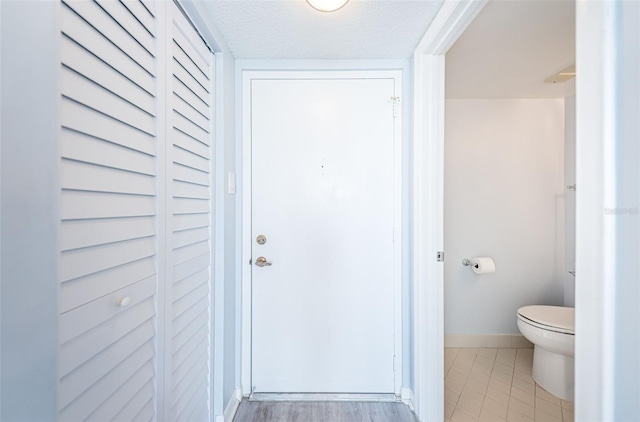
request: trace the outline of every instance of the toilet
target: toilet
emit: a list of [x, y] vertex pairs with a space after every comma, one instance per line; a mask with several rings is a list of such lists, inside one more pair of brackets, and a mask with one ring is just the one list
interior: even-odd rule
[[574, 308], [568, 307], [535, 305], [522, 307], [517, 312], [517, 325], [524, 337], [534, 344], [534, 355], [532, 376], [536, 383], [550, 393], [564, 400], [574, 401]]

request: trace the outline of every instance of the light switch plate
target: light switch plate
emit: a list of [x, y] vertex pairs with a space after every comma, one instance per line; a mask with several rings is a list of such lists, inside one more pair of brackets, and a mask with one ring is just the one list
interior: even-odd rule
[[228, 176], [228, 194], [235, 194], [236, 192], [236, 177], [235, 173], [229, 171]]

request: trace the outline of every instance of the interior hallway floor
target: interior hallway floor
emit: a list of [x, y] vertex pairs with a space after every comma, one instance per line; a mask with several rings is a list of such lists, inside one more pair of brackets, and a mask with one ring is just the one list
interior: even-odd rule
[[476, 421], [570, 422], [574, 420], [573, 402], [561, 400], [542, 389], [532, 378], [533, 349], [445, 348], [445, 421], [459, 422]]
[[416, 418], [408, 406], [400, 402], [360, 402], [334, 401], [330, 402], [320, 401], [311, 402], [299, 401], [254, 401], [242, 400], [233, 422], [417, 422]]

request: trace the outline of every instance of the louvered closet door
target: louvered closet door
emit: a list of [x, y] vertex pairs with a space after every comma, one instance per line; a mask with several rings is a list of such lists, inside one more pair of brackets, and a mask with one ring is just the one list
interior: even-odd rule
[[168, 142], [167, 158], [168, 192], [171, 199], [167, 206], [170, 216], [168, 238], [172, 240], [169, 252], [170, 272], [167, 276], [172, 286], [167, 292], [168, 306], [170, 310], [171, 335], [167, 336], [167, 350], [171, 363], [167, 369], [166, 395], [167, 399], [166, 420], [209, 421], [210, 409], [209, 393], [211, 361], [210, 331], [211, 305], [211, 240], [212, 132], [212, 56], [195, 31], [177, 8], [173, 5], [171, 39], [167, 44], [169, 73], [167, 98], [169, 103], [168, 115], [170, 123], [167, 135]]
[[61, 1], [61, 81], [60, 184], [61, 188], [60, 231], [59, 416], [61, 420], [117, 421], [172, 420], [204, 421], [210, 419], [211, 253], [212, 56], [174, 3], [140, 0]]
[[61, 420], [134, 420], [141, 421], [153, 419], [156, 364], [157, 208], [157, 81], [156, 20], [152, 3], [135, 1], [64, 1], [61, 5], [61, 98], [60, 171], [61, 199], [60, 253], [59, 394], [59, 416]]

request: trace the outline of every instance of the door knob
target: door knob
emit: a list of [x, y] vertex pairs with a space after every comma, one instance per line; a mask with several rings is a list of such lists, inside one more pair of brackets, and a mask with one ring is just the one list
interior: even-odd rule
[[270, 262], [268, 262], [266, 258], [261, 256], [256, 259], [255, 265], [261, 267], [270, 266], [273, 264]]

